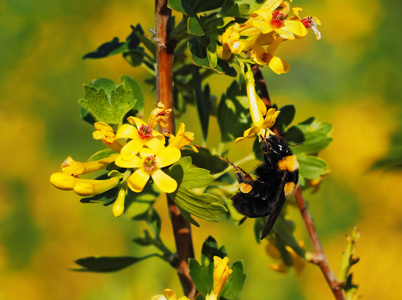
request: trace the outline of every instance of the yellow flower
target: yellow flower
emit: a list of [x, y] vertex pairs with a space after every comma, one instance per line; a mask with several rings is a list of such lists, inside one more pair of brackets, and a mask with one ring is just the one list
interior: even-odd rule
[[102, 122], [97, 122], [93, 124], [96, 130], [96, 131], [93, 132], [93, 138], [96, 140], [100, 140], [107, 146], [111, 149], [119, 153], [122, 147], [122, 146], [117, 140], [113, 130], [111, 126], [106, 123]]
[[169, 125], [167, 123], [169, 115], [172, 111], [172, 109], [166, 109], [164, 104], [162, 102], [158, 102], [156, 108], [152, 110], [152, 111], [149, 116], [148, 121], [147, 123], [153, 128], [154, 128], [158, 125], [163, 128], [165, 128]]
[[297, 8], [293, 8], [294, 15], [295, 16], [290, 19], [298, 20], [302, 21], [301, 22], [305, 27], [307, 29], [311, 28], [315, 34], [316, 38], [317, 41], [321, 39], [321, 34], [317, 27], [319, 25], [321, 25], [321, 23], [319, 19], [313, 16], [309, 16], [302, 19], [301, 18], [299, 15], [299, 12], [303, 9], [295, 7]]
[[50, 178], [50, 182], [57, 188], [64, 190], [74, 190], [74, 192], [81, 196], [90, 196], [100, 194], [105, 192], [117, 186], [120, 179], [117, 177], [113, 177], [109, 179], [103, 180], [80, 179], [70, 175], [59, 172], [57, 173], [53, 173]]
[[244, 131], [243, 137], [236, 138], [236, 142], [247, 138], [251, 138], [256, 135], [261, 136], [265, 136], [268, 130], [271, 134], [275, 134], [269, 130], [275, 123], [276, 119], [280, 112], [273, 108], [269, 109], [266, 113], [266, 108], [264, 104], [258, 95], [255, 89], [255, 82], [252, 71], [249, 69], [246, 73], [246, 79], [247, 95], [249, 103], [249, 107], [252, 120], [254, 126]]
[[145, 148], [141, 148], [139, 151], [139, 156], [132, 156], [131, 160], [127, 160], [123, 155], [123, 149], [120, 155], [116, 160], [115, 164], [120, 167], [127, 168], [133, 168], [137, 170], [128, 178], [127, 183], [130, 189], [135, 192], [141, 192], [148, 181], [150, 177], [161, 191], [168, 193], [174, 192], [177, 188], [177, 182], [161, 170], [161, 169], [178, 161], [182, 155], [180, 151], [177, 147], [169, 146], [159, 151], [154, 151], [153, 149]]
[[83, 174], [85, 174], [103, 169], [117, 158], [118, 154], [114, 154], [96, 161], [86, 162], [85, 163], [76, 161], [70, 156], [66, 158], [66, 160], [62, 163], [61, 168], [61, 172], [68, 175], [77, 176]]
[[176, 293], [173, 290], [169, 289], [165, 289], [164, 291], [167, 297], [167, 298], [163, 295], [157, 295], [151, 298], [153, 299], [150, 300], [190, 300], [190, 299], [184, 296], [177, 299]]
[[177, 134], [175, 136], [171, 134], [167, 134], [165, 135], [169, 137], [169, 146], [174, 146], [180, 149], [187, 145], [191, 147], [193, 151], [198, 153], [198, 149], [194, 146], [189, 144], [194, 140], [194, 133], [192, 132], [185, 132], [185, 124], [181, 123], [178, 130]]
[[269, 46], [265, 48], [261, 46], [257, 45], [251, 49], [250, 54], [250, 58], [255, 62], [261, 65], [268, 65], [271, 69], [273, 71], [277, 74], [287, 73], [290, 68], [288, 63], [280, 58], [274, 55], [274, 54], [278, 47], [286, 39], [277, 36], [272, 39], [274, 40]]
[[138, 118], [134, 117], [129, 117], [128, 120], [131, 124], [135, 124], [135, 126], [128, 124], [123, 124], [119, 129], [116, 136], [119, 139], [124, 138], [132, 140], [122, 147], [120, 154], [120, 158], [127, 161], [131, 161], [137, 154], [141, 148], [145, 146], [156, 151], [161, 151], [164, 147], [165, 140], [164, 136], [142, 120]]
[[214, 262], [213, 283], [213, 290], [211, 294], [207, 295], [206, 299], [209, 300], [217, 299], [219, 296], [223, 287], [227, 280], [229, 276], [233, 271], [233, 270], [229, 268], [228, 263], [229, 265], [229, 258], [227, 257], [223, 258], [223, 259], [217, 256], [213, 256]]

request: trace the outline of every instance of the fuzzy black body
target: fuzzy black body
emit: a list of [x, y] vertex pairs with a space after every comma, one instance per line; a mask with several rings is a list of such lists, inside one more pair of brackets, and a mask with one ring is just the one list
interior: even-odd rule
[[239, 183], [243, 185], [238, 193], [232, 197], [233, 205], [238, 212], [248, 217], [253, 218], [269, 216], [268, 221], [263, 231], [261, 239], [265, 237], [272, 228], [284, 204], [286, 197], [294, 192], [297, 185], [298, 179], [299, 166], [287, 143], [283, 140], [274, 135], [272, 135], [262, 140], [263, 162], [255, 170], [256, 180], [251, 179], [251, 177], [243, 171], [246, 176], [237, 170], [236, 177]]

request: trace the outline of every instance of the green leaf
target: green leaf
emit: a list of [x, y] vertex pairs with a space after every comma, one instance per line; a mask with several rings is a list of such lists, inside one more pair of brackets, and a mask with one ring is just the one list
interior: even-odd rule
[[123, 53], [123, 58], [133, 67], [139, 66], [144, 62], [145, 54], [144, 49], [142, 48], [137, 49], [139, 50], [134, 50]]
[[178, 181], [179, 187], [177, 188], [187, 189], [200, 188], [208, 186], [214, 179], [213, 178], [208, 170], [200, 168], [190, 168], [192, 163], [191, 157], [183, 157], [175, 164], [169, 168], [169, 174]]
[[211, 40], [207, 48], [207, 53], [208, 61], [210, 62], [210, 66], [213, 68], [216, 68], [218, 63], [218, 59], [217, 52], [216, 48], [217, 46], [216, 40]]
[[133, 92], [130, 90], [126, 90], [124, 84], [121, 84], [115, 88], [109, 79], [97, 79], [89, 85], [84, 85], [85, 93], [85, 98], [79, 100], [80, 105], [97, 121], [107, 123], [114, 127], [118, 127], [123, 121], [124, 116], [134, 107], [136, 101], [133, 97]]
[[182, 157], [186, 157], [188, 156], [192, 158], [192, 163], [196, 166], [200, 168], [206, 169], [211, 172], [211, 174], [219, 173], [226, 169], [228, 165], [227, 161], [222, 160], [222, 158], [216, 155], [212, 155], [212, 154], [208, 148], [201, 147], [197, 147], [198, 153], [191, 150], [186, 149], [182, 150]]
[[298, 161], [300, 166], [300, 170], [299, 174], [305, 178], [305, 179], [309, 179], [311, 180], [316, 179], [320, 179], [322, 175], [328, 174], [329, 170], [327, 163], [321, 158], [314, 156], [307, 155], [303, 154], [296, 154], [297, 160]]
[[121, 270], [130, 266], [133, 264], [145, 259], [158, 255], [156, 254], [151, 254], [146, 256], [142, 257], [120, 256], [122, 257], [93, 257], [95, 256], [90, 257], [82, 258], [75, 261], [75, 263], [83, 267], [79, 269], [73, 269], [74, 271], [89, 272], [112, 272]]
[[131, 77], [127, 75], [123, 75], [120, 79], [120, 83], [123, 83], [124, 85], [125, 90], [130, 91], [131, 95], [131, 98], [136, 100], [134, 107], [134, 109], [139, 111], [143, 114], [144, 113], [144, 109], [145, 103], [144, 96], [140, 85], [136, 80]]
[[296, 111], [294, 105], [285, 105], [279, 109], [280, 111], [280, 113], [277, 119], [276, 120], [276, 125], [280, 132], [283, 132], [292, 122], [295, 116]]
[[188, 20], [188, 33], [194, 35], [198, 36], [202, 36], [206, 34], [205, 33], [199, 20], [197, 15], [193, 16], [190, 16]]
[[229, 142], [233, 140], [238, 137], [243, 136], [243, 131], [250, 127], [251, 120], [248, 107], [248, 102], [247, 95], [245, 90], [240, 88], [237, 81], [233, 81], [229, 88], [227, 90], [226, 94], [223, 94], [218, 105], [217, 118], [218, 123], [221, 133], [221, 141], [225, 143]]
[[[126, 53], [138, 49], [141, 41], [137, 37], [133, 30], [127, 38], [125, 42], [119, 42], [119, 38], [115, 37], [109, 42], [107, 42], [98, 47], [95, 51], [86, 54], [83, 58], [84, 59], [90, 58], [93, 59], [103, 58], [123, 53]], [[137, 24], [137, 29], [140, 30], [138, 26]]]
[[236, 70], [226, 61], [219, 59], [216, 64], [213, 58], [212, 63], [209, 59], [207, 51], [208, 45], [210, 44], [210, 40], [207, 38], [199, 39], [201, 38], [192, 38], [188, 43], [188, 45], [193, 63], [198, 66], [210, 69], [212, 69], [220, 74], [225, 74], [229, 76], [236, 76], [237, 74]]
[[293, 126], [288, 129], [284, 134], [285, 139], [289, 142], [293, 142], [298, 143], [303, 142], [303, 143], [293, 148], [292, 152], [296, 154], [302, 153], [307, 154], [315, 154], [324, 149], [331, 143], [332, 139], [331, 135], [332, 131], [332, 126], [328, 123], [316, 121], [314, 117], [312, 117], [303, 122]]
[[198, 114], [201, 125], [203, 141], [206, 141], [208, 135], [209, 119], [210, 114], [209, 87], [210, 86], [206, 85], [203, 93], [201, 83], [202, 85], [202, 80], [199, 73], [199, 68], [193, 66], [193, 79], [194, 93], [194, 97], [196, 101]]
[[213, 274], [214, 268], [213, 257], [216, 256], [223, 258], [227, 255], [225, 248], [223, 246], [219, 248], [217, 243], [215, 239], [210, 235], [204, 242], [202, 247], [201, 254], [201, 264], [193, 258], [189, 260], [190, 275], [199, 292], [206, 295], [211, 292], [213, 285]]
[[218, 247], [218, 244], [216, 240], [212, 236], [208, 236], [208, 238], [204, 241], [201, 252], [202, 256], [202, 261], [204, 265], [205, 265], [207, 261], [213, 262], [213, 257], [216, 256], [223, 258], [228, 255], [224, 246]]
[[191, 258], [190, 260], [189, 258], [189, 268], [190, 270], [189, 274], [196, 287], [199, 292], [206, 295], [207, 294], [211, 292], [213, 285], [213, 275], [214, 265], [215, 264], [211, 263], [208, 265], [200, 265], [197, 260]]
[[[90, 197], [87, 197], [80, 199], [81, 204], [82, 203], [103, 203], [104, 206], [107, 206], [113, 203], [117, 197], [118, 193], [118, 188], [113, 188], [103, 193], [95, 195]], [[100, 180], [109, 178], [106, 173], [96, 178]]]
[[168, 7], [172, 9], [180, 12], [184, 14], [189, 16], [193, 16], [197, 13], [208, 11], [220, 8], [223, 4], [225, 0], [211, 0], [207, 1], [185, 0], [169, 0], [168, 5]]
[[130, 26], [136, 36], [142, 43], [151, 53], [154, 57], [156, 54], [156, 45], [155, 41], [145, 35], [143, 30], [140, 24], [136, 24], [138, 25], [136, 27], [132, 26]]
[[246, 275], [243, 272], [243, 263], [240, 261], [238, 261], [233, 264], [231, 268], [233, 271], [229, 276], [223, 288], [220, 296], [226, 299], [235, 299], [240, 293], [243, 288], [245, 279], [246, 279]]
[[103, 149], [105, 150], [101, 150], [92, 155], [88, 160], [88, 162], [96, 161], [101, 159], [106, 158], [114, 154], [117, 154], [114, 150], [110, 149]]
[[194, 64], [202, 67], [209, 68], [211, 67], [207, 54], [207, 50], [206, 52], [207, 45], [203, 44], [199, 39], [193, 38], [188, 42], [188, 46], [191, 53], [191, 57]]
[[172, 199], [182, 212], [185, 211], [192, 215], [208, 221], [218, 221], [219, 219], [218, 215], [227, 212], [226, 208], [221, 204], [219, 202], [218, 198], [210, 194], [197, 192], [190, 189], [207, 187], [213, 180], [213, 178], [208, 170], [197, 168], [190, 168], [191, 164], [191, 157], [184, 157], [166, 171], [166, 173], [178, 182], [178, 187], [176, 191], [168, 196]]
[[141, 193], [136, 193], [129, 190], [126, 196], [125, 201], [125, 209], [124, 213], [127, 218], [131, 218], [137, 220], [148, 220], [149, 218], [148, 214], [154, 203], [156, 199], [159, 195], [159, 192], [154, 189], [154, 184], [147, 183]]

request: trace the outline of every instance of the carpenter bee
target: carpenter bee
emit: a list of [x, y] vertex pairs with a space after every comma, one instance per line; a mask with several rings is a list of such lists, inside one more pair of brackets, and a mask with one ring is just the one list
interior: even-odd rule
[[269, 135], [268, 138], [261, 136], [262, 141], [263, 163], [258, 166], [254, 172], [257, 177], [255, 181], [250, 175], [242, 169], [232, 164], [236, 171], [235, 175], [239, 185], [239, 192], [232, 197], [233, 205], [237, 211], [247, 217], [254, 218], [269, 216], [267, 223], [263, 229], [261, 239], [265, 238], [272, 228], [282, 209], [285, 202], [286, 197], [294, 193], [298, 182], [299, 165], [296, 158], [292, 153], [287, 142], [280, 138], [274, 135]]

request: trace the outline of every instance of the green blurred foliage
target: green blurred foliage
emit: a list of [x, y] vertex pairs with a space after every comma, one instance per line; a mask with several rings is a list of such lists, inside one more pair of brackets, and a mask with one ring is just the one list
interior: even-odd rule
[[[47, 180], [69, 154], [81, 162], [100, 148], [100, 142], [92, 139], [92, 127], [80, 119], [78, 100], [84, 96], [83, 85], [96, 78], [106, 77], [118, 82], [123, 74], [131, 75], [144, 87], [145, 107], [154, 106], [153, 95], [143, 84], [148, 75], [138, 68], [133, 69], [119, 55], [101, 60], [81, 60], [82, 56], [117, 35], [122, 41], [130, 33], [130, 25], [141, 23], [143, 28], [153, 28], [153, 2], [147, 1], [34, 1], [13, 0], [0, 2], [0, 87], [2, 94], [0, 105], [2, 144], [0, 151], [0, 277], [4, 283], [0, 288], [0, 299], [148, 299], [169, 287], [181, 294], [180, 285], [174, 270], [167, 264], [157, 259], [145, 260], [122, 272], [105, 275], [101, 274], [74, 273], [68, 270], [76, 258], [96, 255], [105, 256], [123, 255], [140, 257], [151, 253], [131, 242], [144, 229], [140, 223], [123, 218], [114, 219], [110, 207], [80, 203], [77, 196], [54, 189]], [[278, 76], [266, 68], [264, 72], [272, 99], [279, 106], [295, 104], [297, 112], [294, 122], [299, 123], [312, 115], [333, 125], [333, 143], [322, 153], [332, 172], [315, 194], [305, 194], [330, 262], [337, 274], [344, 243], [344, 236], [355, 224], [361, 229], [361, 239], [357, 242], [356, 255], [362, 259], [354, 268], [354, 279], [365, 299], [397, 299], [398, 273], [402, 267], [400, 258], [402, 237], [400, 196], [402, 192], [400, 172], [369, 171], [373, 164], [393, 152], [391, 138], [400, 126], [401, 63], [400, 48], [402, 42], [399, 18], [402, 5], [398, 0], [319, 1], [299, 0], [292, 4], [303, 7], [303, 13], [320, 17], [323, 39], [317, 43], [312, 35], [288, 47], [285, 43], [277, 54], [291, 63], [289, 74]], [[232, 263], [242, 259], [247, 278], [240, 299], [330, 299], [329, 290], [317, 268], [309, 265], [301, 276], [274, 273], [268, 265], [274, 263], [264, 252], [264, 245], [255, 244], [252, 234], [252, 222], [248, 221], [236, 228], [231, 222], [208, 223], [198, 219], [201, 228], [194, 228], [194, 249], [201, 249], [202, 243], [212, 233], [220, 245], [226, 245]], [[162, 218], [162, 237], [169, 248], [174, 249], [165, 201], [159, 198], [155, 206]], [[199, 144], [203, 139], [194, 108], [189, 108], [188, 113], [182, 116], [187, 129], [195, 132]], [[210, 93], [220, 97], [232, 80], [214, 75], [210, 81]], [[219, 127], [211, 116], [207, 144], [212, 147], [220, 142]], [[297, 210], [289, 206], [288, 211], [296, 222], [298, 238], [308, 240]], [[231, 144], [230, 158], [235, 161], [253, 146]], [[251, 162], [245, 169], [250, 170], [256, 165]], [[305, 249], [311, 249], [307, 241]]]

